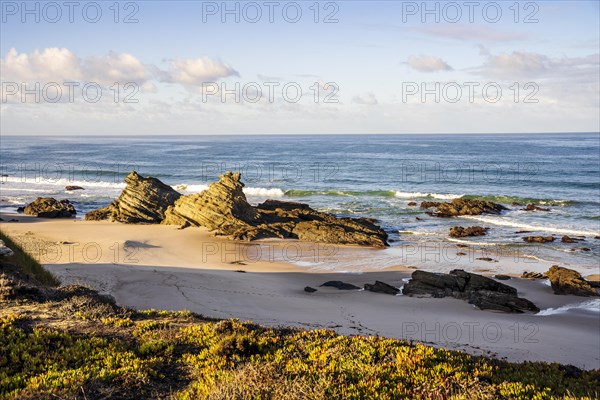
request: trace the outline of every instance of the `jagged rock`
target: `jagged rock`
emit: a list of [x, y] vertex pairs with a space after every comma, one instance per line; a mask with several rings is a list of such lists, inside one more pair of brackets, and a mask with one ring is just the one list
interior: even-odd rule
[[26, 215], [30, 215], [42, 218], [69, 218], [76, 215], [76, 211], [73, 205], [67, 200], [61, 200], [59, 201], [53, 198], [46, 198], [38, 197], [36, 200], [24, 207], [24, 212]]
[[221, 176], [218, 182], [211, 183], [208, 189], [200, 193], [180, 197], [172, 206], [168, 207], [163, 224], [171, 224], [183, 226], [203, 226], [220, 235], [231, 235], [241, 228], [248, 228], [259, 221], [259, 214], [247, 201], [243, 191], [244, 184], [240, 180], [240, 174], [228, 172]]
[[0, 256], [5, 257], [10, 257], [14, 255], [14, 252], [10, 248], [6, 246], [3, 240], [0, 240]]
[[324, 287], [322, 286], [328, 287], [332, 287], [336, 288], [340, 290], [356, 290], [360, 289], [360, 288], [352, 284], [343, 282], [341, 281], [328, 281], [319, 286]]
[[584, 296], [596, 296], [597, 292], [577, 271], [570, 269], [553, 265], [546, 274], [550, 280], [552, 288], [555, 294], [564, 295], [571, 294], [569, 295]]
[[418, 270], [412, 273], [412, 279], [403, 287], [403, 294], [415, 297], [432, 297], [436, 298], [449, 297], [465, 300], [482, 309], [489, 309], [508, 312], [540, 311], [531, 301], [517, 297], [517, 289], [490, 278], [460, 270], [453, 270], [448, 274], [426, 272]]
[[313, 293], [317, 291], [318, 290], [311, 287], [307, 286], [304, 289], [304, 291], [309, 293]]
[[578, 238], [570, 237], [566, 235], [561, 238], [561, 242], [566, 243], [574, 243], [582, 241], [586, 241], [584, 239], [580, 238]]
[[524, 298], [521, 298], [515, 295], [486, 290], [476, 291], [470, 292], [468, 300], [469, 303], [474, 305], [481, 309], [487, 309], [506, 312], [518, 312], [529, 311], [538, 312], [539, 308], [530, 301]]
[[522, 274], [521, 278], [526, 279], [547, 279], [549, 278], [545, 275], [541, 273], [534, 272], [530, 272], [524, 271]]
[[86, 190], [83, 187], [79, 186], [66, 186], [65, 189], [67, 191], [84, 190]]
[[522, 238], [525, 242], [534, 243], [543, 243], [552, 242], [556, 239], [552, 236], [527, 236]]
[[465, 215], [480, 215], [485, 213], [494, 214], [500, 214], [503, 210], [507, 210], [507, 208], [499, 204], [488, 201], [477, 200], [473, 199], [461, 199], [453, 199], [452, 202], [422, 202], [420, 207], [425, 209], [436, 208], [436, 212], [430, 212], [431, 216], [442, 217], [451, 217]]
[[546, 208], [539, 207], [534, 204], [531, 203], [521, 210], [528, 211], [550, 211], [550, 209]]
[[377, 293], [387, 294], [394, 295], [398, 294], [400, 291], [399, 289], [388, 284], [380, 281], [375, 281], [375, 283], [373, 284], [365, 284], [364, 287], [365, 290]]
[[412, 201], [407, 204], [409, 206], [417, 206], [417, 202]]
[[486, 235], [486, 231], [490, 229], [479, 226], [464, 227], [458, 226], [450, 228], [450, 237], [457, 238], [467, 237], [472, 236], [482, 236]]
[[159, 223], [165, 218], [165, 210], [171, 205], [182, 195], [156, 178], [148, 177], [145, 178], [133, 171], [125, 179], [126, 187], [118, 198], [106, 207], [92, 211], [86, 214], [85, 220], [109, 220], [127, 223]]
[[340, 218], [314, 210], [306, 204], [268, 200], [254, 208], [247, 201], [242, 189], [244, 185], [240, 179], [240, 174], [228, 172], [220, 177], [219, 181], [210, 185], [208, 189], [201, 193], [182, 197], [166, 211], [163, 224], [174, 224], [182, 226], [204, 226], [218, 235], [224, 235], [236, 240], [253, 240], [265, 238], [291, 238], [307, 241], [340, 244], [348, 244], [381, 247], [387, 246], [387, 234], [370, 218]]
[[24, 213], [24, 211], [25, 207], [21, 206], [17, 208], [17, 213]]

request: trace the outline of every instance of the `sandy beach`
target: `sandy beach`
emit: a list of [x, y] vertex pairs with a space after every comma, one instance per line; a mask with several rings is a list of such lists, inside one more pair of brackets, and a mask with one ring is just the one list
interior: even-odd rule
[[[1, 229], [17, 241], [65, 284], [84, 284], [111, 295], [122, 305], [142, 309], [188, 310], [213, 318], [237, 318], [271, 326], [289, 326], [332, 329], [347, 335], [373, 335], [414, 340], [452, 349], [460, 349], [472, 354], [490, 355], [514, 361], [534, 360], [565, 363], [588, 369], [600, 368], [600, 349], [597, 345], [600, 323], [597, 313], [583, 308], [562, 312], [549, 310], [583, 304], [589, 299], [573, 296], [556, 296], [544, 281], [531, 281], [514, 278], [506, 283], [518, 289], [519, 295], [532, 301], [543, 311], [539, 314], [507, 314], [480, 310], [464, 301], [453, 299], [427, 299], [387, 295], [363, 291], [344, 291], [318, 286], [329, 280], [339, 280], [361, 286], [379, 280], [401, 288], [413, 270], [400, 264], [381, 268], [375, 264], [361, 273], [349, 272], [344, 266], [345, 260], [355, 260], [358, 254], [376, 260], [378, 251], [348, 247], [334, 248], [316, 244], [277, 240], [242, 243], [212, 237], [204, 228], [178, 229], [174, 226], [152, 225], [129, 225], [117, 223], [74, 220], [47, 220], [20, 215], [2, 214], [3, 221], [15, 219], [19, 222], [1, 222]], [[510, 260], [499, 259], [493, 266], [495, 272], [511, 266]], [[461, 265], [476, 270], [482, 264], [467, 260]], [[309, 266], [328, 264], [334, 272]], [[304, 292], [306, 285], [318, 289], [315, 293]], [[448, 270], [462, 266], [448, 263]]]

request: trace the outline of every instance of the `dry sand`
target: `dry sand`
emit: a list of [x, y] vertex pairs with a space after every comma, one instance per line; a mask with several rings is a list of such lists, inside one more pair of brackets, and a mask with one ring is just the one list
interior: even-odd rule
[[[463, 301], [452, 299], [424, 299], [386, 295], [362, 291], [343, 291], [318, 286], [328, 280], [340, 280], [360, 286], [378, 279], [400, 288], [412, 270], [398, 265], [383, 267], [367, 261], [377, 259], [378, 250], [343, 248], [290, 241], [273, 241], [248, 244], [214, 238], [202, 228], [191, 228], [180, 230], [173, 226], [139, 225], [73, 220], [47, 220], [18, 215], [1, 215], [5, 221], [16, 218], [19, 222], [2, 222], [1, 229], [23, 245], [65, 284], [75, 283], [86, 284], [111, 295], [123, 306], [175, 310], [187, 309], [207, 316], [219, 318], [237, 318], [271, 326], [295, 326], [309, 328], [329, 328], [345, 335], [376, 335], [413, 340], [476, 354], [492, 355], [513, 361], [536, 360], [572, 364], [582, 368], [600, 368], [600, 313], [578, 309], [548, 315], [508, 314], [479, 310]], [[554, 295], [548, 285], [542, 282], [512, 279], [504, 282], [517, 288], [520, 296], [528, 298], [542, 309], [556, 308], [590, 301], [586, 298]], [[367, 266], [362, 273], [336, 273], [322, 270], [352, 271], [357, 259]], [[510, 267], [509, 260], [500, 259], [494, 266], [495, 271]], [[467, 261], [465, 265], [469, 271], [481, 268], [481, 263], [473, 264]], [[318, 292], [308, 293], [303, 290], [305, 286], [317, 287]], [[303, 260], [295, 264], [286, 262], [286, 259]]]

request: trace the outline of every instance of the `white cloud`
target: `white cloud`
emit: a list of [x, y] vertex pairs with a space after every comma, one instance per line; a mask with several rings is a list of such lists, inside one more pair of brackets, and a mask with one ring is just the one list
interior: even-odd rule
[[22, 53], [18, 53], [15, 48], [11, 48], [4, 57], [0, 61], [0, 74], [2, 81], [17, 82], [47, 82], [77, 80], [81, 79], [83, 75], [80, 60], [69, 50], [65, 48], [47, 48], [41, 51], [37, 49], [30, 54]]
[[357, 104], [364, 105], [375, 105], [379, 104], [377, 99], [373, 93], [367, 93], [357, 96], [355, 96], [352, 100], [352, 102]]
[[428, 72], [449, 71], [454, 69], [449, 65], [442, 59], [438, 57], [421, 55], [419, 56], [412, 55], [407, 59], [407, 64], [412, 68], [418, 71], [423, 72]]
[[15, 48], [11, 48], [4, 57], [0, 60], [2, 81], [11, 82], [39, 82], [43, 84], [53, 82], [61, 83], [69, 81], [83, 81], [109, 85], [115, 82], [133, 82], [142, 83], [148, 80], [152, 75], [144, 64], [131, 54], [111, 52], [103, 56], [95, 56], [82, 60], [67, 48], [46, 48], [41, 51], [37, 49], [30, 53], [18, 53]]
[[238, 72], [230, 66], [220, 61], [213, 60], [207, 57], [202, 57], [194, 59], [175, 59], [170, 61], [170, 71], [168, 71], [167, 82], [179, 83], [185, 85], [202, 85], [202, 83], [215, 81], [219, 79], [231, 76], [239, 76]]
[[132, 55], [127, 53], [123, 53], [119, 54], [115, 52], [111, 51], [107, 55], [99, 57], [91, 57], [85, 60], [84, 65], [85, 74], [91, 81], [110, 84], [114, 82], [136, 82], [140, 83], [145, 81], [150, 77], [150, 73], [142, 62]]
[[496, 55], [490, 54], [486, 49], [482, 48], [481, 54], [487, 58], [483, 65], [474, 71], [487, 77], [507, 79], [523, 79], [552, 78], [559, 80], [566, 78], [578, 80], [583, 76], [585, 81], [591, 83], [597, 81], [598, 72], [598, 68], [600, 64], [600, 58], [599, 54], [593, 54], [583, 57], [572, 57], [552, 58], [546, 55], [532, 52], [520, 51], [514, 51], [511, 53], [503, 53]]

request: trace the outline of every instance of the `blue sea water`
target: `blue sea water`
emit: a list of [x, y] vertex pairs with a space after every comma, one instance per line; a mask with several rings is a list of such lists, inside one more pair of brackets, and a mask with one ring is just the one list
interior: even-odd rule
[[[364, 216], [377, 218], [388, 232], [393, 243], [449, 241], [448, 230], [453, 225], [483, 225], [491, 228], [487, 236], [463, 240], [473, 245], [525, 246], [520, 231], [532, 231], [528, 235], [555, 235], [558, 241], [541, 247], [535, 256], [551, 262], [565, 262], [592, 270], [600, 264], [600, 241], [593, 237], [600, 235], [600, 133], [584, 134], [492, 135], [363, 135], [307, 136], [170, 136], [148, 137], [0, 137], [1, 163], [0, 210], [12, 211], [39, 196], [67, 198], [74, 203], [80, 217], [88, 211], [106, 205], [119, 195], [124, 186], [123, 179], [131, 170], [158, 178], [186, 194], [203, 190], [222, 173], [229, 170], [242, 172], [246, 195], [252, 204], [269, 198], [305, 202], [318, 209], [344, 216]], [[501, 215], [448, 219], [433, 218], [408, 203], [428, 200], [445, 201], [460, 197], [480, 198], [505, 204], [510, 210]], [[512, 203], [533, 203], [550, 211], [529, 212]], [[567, 244], [559, 242], [562, 235], [585, 236], [585, 242]], [[69, 192], [65, 190], [65, 185], [79, 185], [86, 189]]]

